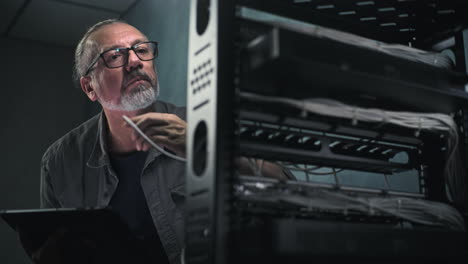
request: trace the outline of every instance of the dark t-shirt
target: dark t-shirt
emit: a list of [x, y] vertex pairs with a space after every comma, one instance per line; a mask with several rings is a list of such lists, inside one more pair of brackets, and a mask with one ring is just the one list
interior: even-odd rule
[[168, 259], [160, 241], [158, 234], [151, 217], [141, 184], [140, 178], [148, 152], [137, 152], [139, 151], [124, 155], [120, 155], [110, 154], [111, 165], [119, 180], [116, 190], [110, 202], [109, 206], [114, 210], [120, 214], [122, 218], [126, 221], [130, 229], [137, 239], [137, 243], [143, 254], [147, 255], [150, 259], [152, 263], [168, 263]]

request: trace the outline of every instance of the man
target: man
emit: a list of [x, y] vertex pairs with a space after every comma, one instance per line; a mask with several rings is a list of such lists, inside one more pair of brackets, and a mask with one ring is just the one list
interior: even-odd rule
[[[90, 28], [78, 44], [75, 55], [75, 77], [90, 100], [98, 101], [104, 111], [73, 130], [49, 147], [42, 159], [41, 180], [41, 207], [100, 207], [109, 206], [122, 215], [129, 225], [133, 233], [148, 245], [152, 245], [150, 252], [162, 253], [152, 257], [174, 263], [178, 263], [183, 245], [183, 223], [181, 208], [184, 196], [185, 166], [183, 162], [168, 158], [149, 146], [133, 129], [125, 124], [122, 115], [128, 116], [156, 143], [179, 156], [185, 156], [185, 135], [186, 131], [185, 110], [160, 101], [155, 101], [159, 91], [158, 78], [154, 68], [153, 60], [157, 55], [157, 43], [151, 42], [138, 30], [125, 22], [112, 19], [100, 22]], [[38, 259], [42, 256], [32, 255]]]
[[[178, 156], [185, 157], [185, 138], [186, 134], [185, 109], [155, 99], [159, 92], [158, 78], [154, 66], [153, 59], [157, 57], [157, 43], [151, 41], [137, 29], [122, 21], [112, 19], [97, 23], [89, 29], [78, 44], [75, 54], [75, 79], [91, 101], [98, 101], [104, 111], [70, 132], [50, 146], [43, 156], [41, 172], [41, 207], [49, 208], [104, 207], [109, 206], [119, 213], [129, 226], [134, 235], [139, 239], [147, 257], [159, 263], [179, 263], [183, 244], [183, 213], [182, 208], [185, 198], [185, 163], [161, 154], [158, 150], [154, 149], [123, 120], [123, 115], [130, 117], [151, 140]], [[62, 234], [58, 231], [38, 249], [29, 247], [23, 242], [26, 249], [37, 262], [60, 262], [54, 254]], [[286, 177], [281, 168], [271, 163], [243, 158], [235, 160], [240, 172], [249, 173], [256, 171], [254, 163], [261, 163], [262, 171], [266, 174], [281, 178]]]

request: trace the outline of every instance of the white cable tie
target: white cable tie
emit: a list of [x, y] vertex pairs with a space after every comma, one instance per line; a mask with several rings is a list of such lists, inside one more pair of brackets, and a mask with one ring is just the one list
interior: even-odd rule
[[419, 137], [422, 129], [422, 125], [423, 119], [421, 116], [418, 120], [418, 127], [415, 133], [415, 137]]
[[389, 123], [389, 118], [386, 111], [385, 110], [381, 110], [382, 116], [381, 124], [382, 122], [382, 124], [386, 124]]
[[336, 186], [336, 189], [339, 190], [341, 189], [341, 185], [339, 181], [339, 179], [337, 175], [336, 169], [334, 168], [332, 168], [332, 173], [333, 173]]
[[124, 121], [130, 125], [133, 129], [137, 131], [137, 133], [145, 139], [147, 143], [148, 143], [153, 147], [155, 148], [163, 154], [171, 158], [179, 161], [186, 162], [186, 159], [173, 154], [166, 151], [161, 147], [151, 140], [132, 120], [125, 115], [121, 116], [123, 117]]
[[307, 102], [304, 100], [300, 101], [302, 102], [302, 108], [301, 106], [302, 110], [300, 115], [302, 118], [306, 118], [308, 114], [306, 107], [307, 106]]
[[400, 215], [401, 203], [401, 199], [397, 199], [397, 215], [399, 216]]
[[352, 125], [355, 126], [356, 126], [358, 122], [357, 117], [357, 113], [358, 109], [357, 107], [353, 107], [352, 110]]

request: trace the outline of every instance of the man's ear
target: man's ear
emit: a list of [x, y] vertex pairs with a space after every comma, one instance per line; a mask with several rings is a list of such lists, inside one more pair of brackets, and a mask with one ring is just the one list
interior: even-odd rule
[[80, 78], [80, 85], [83, 91], [88, 97], [91, 101], [95, 101], [98, 99], [97, 96], [97, 95], [91, 81], [91, 77], [89, 76], [85, 76]]

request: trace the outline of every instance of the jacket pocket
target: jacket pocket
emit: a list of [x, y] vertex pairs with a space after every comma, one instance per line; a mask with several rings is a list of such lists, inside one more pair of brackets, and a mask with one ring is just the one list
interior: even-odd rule
[[183, 209], [185, 203], [186, 195], [185, 185], [180, 185], [175, 187], [170, 190], [171, 196], [171, 198], [175, 205], [178, 209]]
[[183, 246], [184, 242], [184, 238], [185, 206], [186, 193], [185, 190], [185, 185], [180, 185], [170, 190], [171, 199], [172, 199], [175, 208], [174, 209], [174, 223], [173, 223], [175, 227], [177, 238], [181, 246]]

